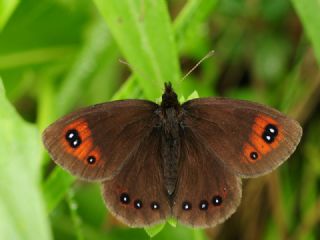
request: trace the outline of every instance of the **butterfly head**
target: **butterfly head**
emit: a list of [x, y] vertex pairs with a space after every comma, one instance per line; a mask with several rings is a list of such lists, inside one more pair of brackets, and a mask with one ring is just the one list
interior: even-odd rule
[[162, 108], [178, 108], [180, 105], [178, 101], [177, 95], [174, 91], [170, 82], [169, 83], [165, 83], [165, 90], [162, 96], [162, 100], [161, 105]]

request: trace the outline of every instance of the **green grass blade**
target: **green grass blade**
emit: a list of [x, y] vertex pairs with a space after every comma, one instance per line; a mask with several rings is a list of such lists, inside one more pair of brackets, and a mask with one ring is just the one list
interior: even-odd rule
[[135, 76], [133, 75], [131, 75], [127, 80], [115, 94], [113, 95], [112, 100], [116, 100], [128, 98], [138, 98], [140, 94], [141, 96], [142, 94], [141, 89], [137, 84], [137, 80]]
[[95, 3], [105, 19], [118, 45], [133, 71], [138, 78], [140, 84], [147, 98], [153, 100], [161, 95], [163, 87], [163, 83], [169, 81], [176, 85], [180, 82], [180, 73], [177, 54], [174, 39], [174, 35], [166, 5], [164, 0], [155, 1], [145, 0], [147, 1], [115, 0], [106, 1], [100, 0], [95, 0]]
[[6, 23], [9, 19], [10, 17], [13, 13], [15, 9], [19, 3], [21, 1], [17, 0], [0, 0], [0, 32], [3, 27], [4, 27]]
[[205, 20], [209, 15], [215, 7], [218, 2], [218, 0], [189, 0], [182, 10], [181, 11], [181, 12], [176, 19], [174, 23], [174, 27], [176, 39], [178, 45], [181, 45], [185, 36], [190, 30], [194, 28], [194, 26]]
[[75, 62], [64, 80], [60, 90], [57, 96], [56, 103], [56, 109], [58, 109], [58, 116], [60, 116], [71, 109], [79, 100], [80, 91], [84, 91], [82, 92], [85, 93], [87, 84], [90, 80], [90, 78], [98, 66], [98, 62], [105, 49], [110, 45], [112, 41], [110, 38], [108, 30], [105, 25], [103, 21], [97, 21], [92, 24], [90, 30], [85, 43], [83, 47], [80, 51]]
[[60, 167], [56, 167], [45, 182], [43, 186], [43, 188], [44, 196], [48, 211], [51, 212], [57, 205], [65, 195], [68, 190], [75, 179], [75, 177], [74, 177]]
[[306, 1], [296, 0], [292, 0], [292, 2], [301, 20], [306, 33], [310, 40], [315, 52], [317, 59], [319, 65], [320, 63], [320, 30], [319, 32], [320, 26], [320, 14], [319, 16], [320, 8], [320, 2], [317, 0], [310, 0]]

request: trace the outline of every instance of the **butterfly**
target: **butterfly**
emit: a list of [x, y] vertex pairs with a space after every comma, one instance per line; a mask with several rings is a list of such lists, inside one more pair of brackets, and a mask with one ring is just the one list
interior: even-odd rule
[[99, 104], [78, 110], [62, 118], [46, 128], [43, 134], [44, 145], [55, 162], [72, 174], [87, 180], [101, 182], [105, 203], [110, 212], [122, 222], [132, 227], [144, 227], [163, 222], [173, 217], [183, 224], [195, 227], [212, 227], [228, 218], [234, 213], [240, 202], [242, 190], [241, 185], [241, 178], [256, 177], [270, 172], [284, 162], [295, 150], [302, 135], [302, 129], [298, 122], [271, 108], [260, 104], [247, 101], [213, 97], [193, 99], [180, 104], [171, 84], [166, 83], [161, 104], [143, 100], [121, 100]]

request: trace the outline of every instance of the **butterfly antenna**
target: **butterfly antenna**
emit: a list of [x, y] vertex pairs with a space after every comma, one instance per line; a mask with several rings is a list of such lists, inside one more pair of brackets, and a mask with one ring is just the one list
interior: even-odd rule
[[198, 62], [188, 71], [182, 79], [182, 80], [186, 80], [184, 79], [187, 78], [199, 65], [205, 60], [209, 58], [214, 55], [214, 52], [216, 51], [212, 50], [210, 51]]

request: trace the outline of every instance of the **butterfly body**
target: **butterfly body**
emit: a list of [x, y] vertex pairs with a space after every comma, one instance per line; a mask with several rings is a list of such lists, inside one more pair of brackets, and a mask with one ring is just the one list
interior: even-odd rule
[[165, 187], [167, 191], [168, 195], [172, 195], [174, 192], [178, 176], [178, 172], [180, 156], [181, 140], [181, 128], [182, 124], [181, 107], [178, 101], [177, 96], [172, 90], [171, 86], [166, 86], [165, 91], [162, 97], [162, 103], [156, 111], [159, 116], [159, 122], [157, 125], [160, 132], [161, 138], [161, 152], [163, 168], [163, 172]]
[[211, 227], [225, 220], [236, 210], [241, 198], [241, 177], [255, 177], [270, 172], [281, 164], [293, 153], [301, 138], [302, 129], [296, 121], [273, 109], [263, 105], [246, 101], [221, 98], [199, 98], [180, 104], [177, 97], [170, 84], [166, 84], [160, 105], [144, 100], [128, 100], [105, 103], [82, 109], [68, 115], [49, 126], [43, 133], [43, 141], [54, 161], [75, 175], [90, 180], [102, 182], [105, 202], [110, 212], [123, 222], [133, 227], [142, 227], [165, 221], [168, 217], [173, 217], [183, 224], [198, 227]]

